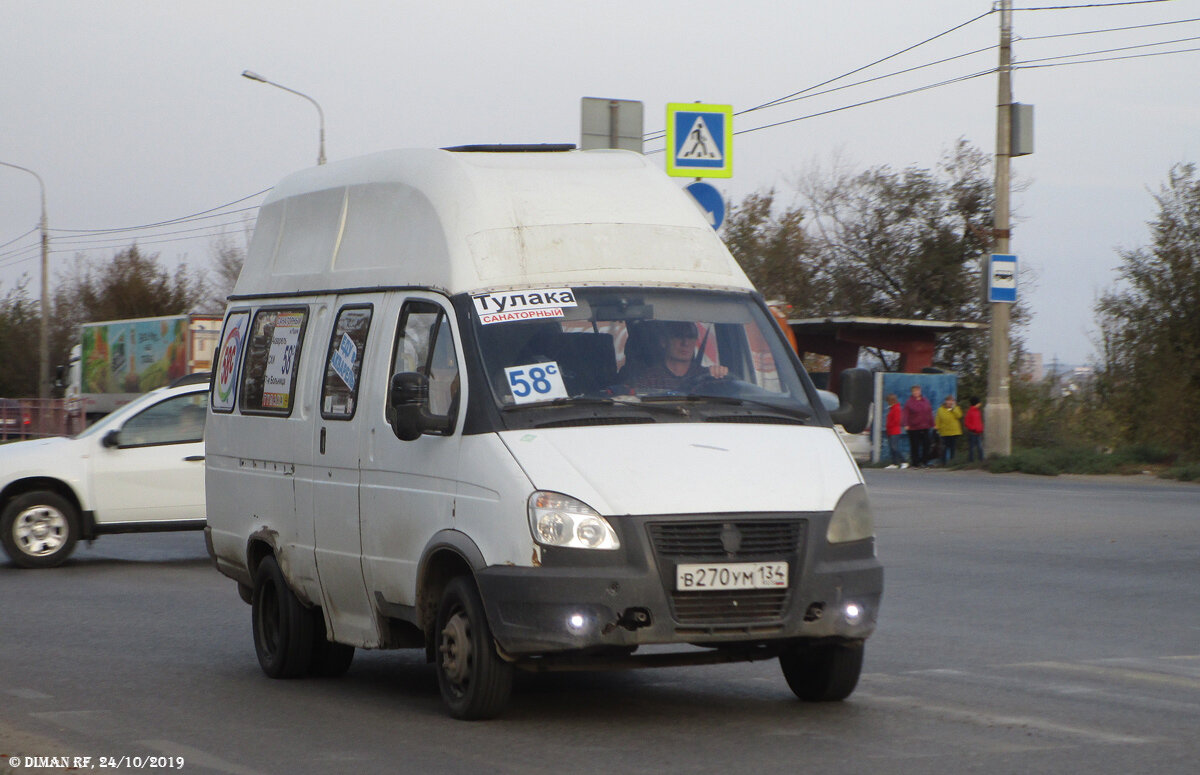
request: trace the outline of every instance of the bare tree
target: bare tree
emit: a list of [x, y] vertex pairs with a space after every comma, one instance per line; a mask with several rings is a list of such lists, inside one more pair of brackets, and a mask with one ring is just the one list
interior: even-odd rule
[[1192, 409], [1200, 400], [1200, 191], [1200, 178], [1194, 164], [1175, 165], [1156, 198], [1160, 213], [1151, 225], [1152, 245], [1122, 252], [1118, 287], [1103, 296], [1096, 306], [1103, 340], [1102, 390], [1104, 399], [1123, 426], [1117, 429], [1125, 441], [1155, 444], [1200, 455], [1200, 416]]
[[227, 236], [223, 236], [212, 244], [214, 279], [210, 281], [210, 293], [208, 299], [208, 309], [215, 311], [222, 311], [226, 305], [227, 297], [232, 293], [244, 263], [246, 250]]

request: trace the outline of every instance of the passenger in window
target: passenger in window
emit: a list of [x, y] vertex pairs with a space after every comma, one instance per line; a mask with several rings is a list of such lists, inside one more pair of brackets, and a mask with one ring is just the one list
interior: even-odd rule
[[629, 358], [620, 376], [621, 381], [638, 391], [647, 390], [679, 390], [689, 382], [706, 377], [718, 379], [728, 375], [730, 369], [719, 364], [704, 367], [697, 356], [697, 329], [695, 323], [680, 321], [669, 321], [656, 324], [653, 341], [656, 346], [653, 358], [649, 363], [638, 364], [635, 358]]

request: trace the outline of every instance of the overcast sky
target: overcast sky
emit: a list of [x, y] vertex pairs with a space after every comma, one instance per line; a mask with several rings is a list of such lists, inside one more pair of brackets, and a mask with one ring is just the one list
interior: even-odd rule
[[[317, 111], [304, 99], [239, 76], [247, 68], [316, 99], [324, 110], [330, 161], [391, 148], [506, 142], [578, 142], [581, 96], [643, 100], [648, 134], [663, 130], [667, 102], [726, 103], [739, 112], [815, 86], [939, 35], [949, 33], [832, 85], [838, 86], [954, 57], [940, 65], [736, 116], [733, 179], [715, 183], [729, 201], [772, 186], [786, 204], [795, 195], [788, 183], [815, 165], [931, 167], [960, 136], [991, 154], [995, 148], [995, 73], [819, 116], [812, 115], [987, 71], [996, 67], [999, 17], [988, 0], [738, 0], [617, 0], [588, 4], [534, 0], [500, 3], [482, 0], [392, 1], [224, 0], [0, 0], [0, 161], [31, 168], [44, 179], [52, 241], [51, 282], [80, 250], [106, 257], [135, 240], [166, 262], [208, 267], [215, 233], [242, 240], [242, 221], [280, 177], [317, 161]], [[1114, 283], [1118, 249], [1146, 245], [1157, 193], [1172, 165], [1200, 158], [1200, 0], [1177, 0], [1058, 10], [1019, 10], [1092, 4], [1090, 0], [1016, 0], [1014, 57], [1026, 65], [1079, 61], [1047, 58], [1089, 52], [1098, 63], [1020, 69], [1014, 75], [1014, 99], [1036, 106], [1035, 154], [1013, 160], [1013, 171], [1028, 187], [1016, 196], [1012, 250], [1019, 258], [1034, 319], [1025, 334], [1031, 350], [1068, 364], [1093, 357], [1094, 299]], [[38, 188], [33, 176], [0, 166], [0, 294], [9, 291], [25, 274], [38, 294]], [[141, 230], [123, 230], [214, 210], [218, 217]]]

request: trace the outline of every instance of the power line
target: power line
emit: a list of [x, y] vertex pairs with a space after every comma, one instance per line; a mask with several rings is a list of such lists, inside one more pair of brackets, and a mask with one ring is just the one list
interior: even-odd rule
[[[189, 237], [174, 237], [160, 240], [152, 239], [141, 239], [133, 240], [138, 246], [191, 241], [208, 237], [216, 237], [227, 236], [227, 232], [223, 229], [213, 226], [211, 231]], [[61, 249], [51, 248], [50, 253], [57, 254], [61, 253], [84, 252], [99, 250], [109, 250], [122, 247], [131, 243], [121, 240], [115, 240], [111, 245], [96, 245], [88, 247], [78, 246]]]
[[[994, 73], [996, 68], [990, 68], [985, 70], [935, 83], [913, 88], [874, 98], [810, 114], [733, 132], [734, 135], [745, 134], [830, 114], [846, 110], [938, 88], [958, 83]], [[646, 155], [665, 152], [664, 148], [646, 151]]]
[[927, 44], [969, 25], [989, 15], [995, 11], [989, 10], [975, 17], [912, 45], [838, 76], [785, 96], [739, 112], [734, 115], [738, 115], [766, 108], [783, 101], [822, 87], [870, 68]]
[[1013, 12], [1026, 11], [1045, 11], [1111, 7], [1148, 4], [1167, 2], [1171, 2], [1174, 0], [1124, 0], [1116, 2], [1083, 4], [1021, 8], [1013, 8]]
[[36, 226], [26, 232], [4, 243], [0, 244], [0, 250], [26, 237], [39, 231], [40, 227]]
[[[171, 225], [186, 221], [203, 219], [201, 217], [232, 206], [269, 192], [272, 188], [267, 188], [260, 191], [222, 205], [195, 213], [164, 221], [136, 226], [102, 229], [64, 229], [58, 228], [50, 230], [56, 232], [90, 234], [95, 234], [115, 232], [133, 231]], [[239, 210], [208, 217], [216, 217], [220, 215], [251, 210], [256, 208], [244, 208]]]
[[1037, 36], [1017, 36], [1016, 39], [1024, 42], [1066, 37], [1145, 29], [1200, 21], [1200, 17], [1194, 18], [1127, 26], [1063, 33], [1050, 34]]
[[995, 49], [997, 45], [993, 44], [982, 48], [949, 57], [874, 77], [817, 92], [806, 93], [786, 99], [782, 99], [773, 103], [772, 107], [818, 96], [822, 96], [846, 89], [917, 71], [926, 68], [942, 64]]
[[[1155, 46], [1170, 45], [1200, 39], [1200, 35], [1159, 42], [1077, 53], [1037, 59], [1014, 65], [1014, 69], [1031, 69], [1101, 62], [1190, 52], [1200, 50], [1196, 48], [1108, 57], [1070, 62], [1053, 62], [1052, 60], [1075, 58]], [[994, 73], [995, 67], [981, 71], [914, 88], [813, 113], [734, 132], [738, 135], [775, 127], [892, 99], [957, 83]], [[816, 96], [867, 83], [959, 58], [993, 48], [989, 47], [943, 60], [850, 84], [814, 94], [807, 94], [813, 87], [749, 110], [756, 110], [796, 101], [811, 96]], [[665, 136], [665, 131], [652, 136], [647, 136], [647, 140], [660, 139]], [[1140, 2], [1120, 3], [1115, 5], [1165, 1], [1167, 0], [1140, 0]], [[647, 154], [663, 153], [664, 149], [651, 149]], [[1159, 26], [1155, 25], [1138, 25], [1132, 28]], [[1181, 23], [1185, 21], [1200, 21], [1196, 19], [1169, 23]], [[831, 83], [839, 79], [832, 79], [823, 83]]]
[[[96, 239], [107, 241], [121, 238], [111, 237], [103, 237], [104, 234], [119, 234], [132, 230], [110, 229], [87, 233], [77, 233], [72, 236], [58, 237], [54, 240], [55, 244], [83, 244]], [[189, 229], [162, 232], [145, 235], [152, 237], [158, 237], [210, 229], [219, 226], [241, 224], [249, 222], [254, 218], [240, 218], [235, 220], [214, 224], [208, 224]], [[214, 216], [207, 216], [190, 220], [181, 220], [174, 223], [178, 225], [229, 215], [236, 215], [240, 213], [249, 212], [257, 208], [248, 208]], [[160, 226], [150, 228], [165, 228]], [[146, 231], [146, 226], [141, 229]]]
[[[0, 259], [31, 249], [35, 249], [40, 247], [40, 240], [39, 240], [27, 245], [13, 248], [7, 251], [0, 251]], [[21, 237], [28, 237], [30, 232], [28, 232]], [[7, 245], [17, 241], [16, 239], [7, 244]]]
[[[927, 44], [969, 25], [993, 13], [992, 9], [968, 20], [893, 53], [829, 79], [806, 88], [747, 109], [734, 113], [734, 115], [741, 115], [787, 102], [793, 101], [801, 95], [811, 92], [863, 71]], [[651, 141], [665, 137], [666, 131], [662, 130], [645, 134], [644, 140]]]
[[[1155, 52], [1150, 52], [1135, 54], [1069, 62], [1057, 62], [1045, 64], [1035, 64], [1046, 60], [1031, 60], [1031, 63], [1017, 64], [1012, 65], [1014, 69], [1035, 69], [1055, 67], [1061, 67], [1082, 64], [1097, 63], [1122, 60], [1200, 51], [1199, 47], [1171, 51]], [[1056, 59], [1062, 57], [1052, 57], [1051, 59]], [[1083, 56], [1082, 53], [1074, 56]]]
[[[21, 263], [32, 260], [40, 259], [41, 255], [40, 249], [40, 245], [34, 245], [19, 251], [15, 251], [7, 257], [0, 260], [0, 267], [9, 267]], [[29, 253], [23, 257], [20, 257], [22, 252]]]
[[1200, 40], [1200, 35], [1172, 40], [1127, 46], [1061, 55], [1028, 60], [1021, 64], [1029, 64], [1064, 59], [1125, 51], [1156, 46], [1161, 46]]
[[108, 234], [130, 233], [163, 228], [173, 225], [178, 225], [231, 216], [254, 211], [259, 208], [255, 206], [208, 215], [187, 216], [160, 224], [146, 225], [135, 227], [126, 227], [88, 230], [68, 229], [49, 229], [53, 233], [61, 233], [66, 236], [57, 236], [56, 240], [93, 237]]

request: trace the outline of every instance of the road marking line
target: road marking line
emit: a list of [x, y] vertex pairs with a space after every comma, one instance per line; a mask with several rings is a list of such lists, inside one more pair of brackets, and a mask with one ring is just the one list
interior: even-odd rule
[[140, 740], [135, 743], [160, 751], [167, 756], [182, 756], [185, 760], [187, 769], [198, 767], [214, 770], [232, 775], [265, 775], [259, 771], [226, 761], [206, 751], [182, 744], [167, 740]]
[[1098, 685], [1094, 683], [1084, 684], [1093, 676], [1059, 676], [1053, 681], [1022, 673], [1016, 676], [1006, 676], [996, 672], [1013, 670], [1014, 665], [994, 666], [989, 672], [973, 673], [957, 669], [929, 669], [910, 671], [905, 675], [915, 679], [952, 682], [1036, 695], [1048, 695], [1070, 699], [1104, 700], [1111, 703], [1179, 712], [1195, 715], [1200, 708], [1200, 703], [1193, 701], [1182, 701], [1155, 697], [1144, 693], [1145, 687], [1131, 687], [1127, 684], [1119, 686], [1110, 681], [1105, 681]]
[[1159, 738], [1148, 738], [1111, 732], [1100, 729], [1065, 725], [1036, 717], [995, 714], [921, 702], [918, 697], [898, 697], [870, 696], [869, 700], [892, 705], [905, 705], [915, 709], [988, 728], [999, 726], [1026, 729], [1034, 729], [1044, 732], [1078, 737], [1095, 742], [1109, 744], [1144, 744], [1159, 742]]
[[1114, 678], [1200, 690], [1200, 679], [1132, 669], [1084, 664], [1049, 661], [1012, 665], [1010, 667], [1043, 669], [1079, 673], [1107, 678]]

